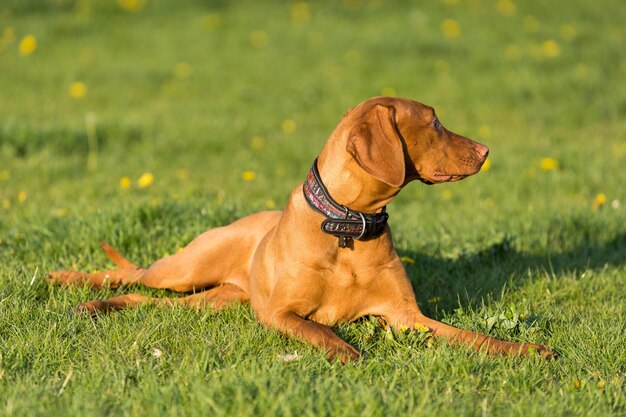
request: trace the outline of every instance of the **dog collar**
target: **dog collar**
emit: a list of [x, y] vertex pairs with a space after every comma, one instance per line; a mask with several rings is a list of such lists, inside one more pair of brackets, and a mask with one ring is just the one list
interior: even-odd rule
[[330, 196], [320, 177], [316, 158], [303, 185], [303, 191], [305, 199], [311, 208], [326, 217], [320, 226], [323, 232], [339, 238], [339, 247], [348, 247], [354, 239], [361, 240], [366, 240], [377, 237], [383, 233], [389, 216], [384, 206], [381, 213], [370, 214], [356, 211], [338, 203]]

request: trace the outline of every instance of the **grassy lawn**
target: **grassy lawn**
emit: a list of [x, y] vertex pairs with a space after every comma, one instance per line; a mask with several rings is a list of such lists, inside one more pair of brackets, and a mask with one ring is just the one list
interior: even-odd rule
[[[626, 10], [621, 1], [453, 0], [423, 2], [346, 0], [338, 2], [109, 0], [4, 0], [0, 5], [0, 416], [130, 415], [301, 416], [626, 416], [626, 132]], [[327, 362], [321, 352], [258, 326], [248, 305], [217, 312], [147, 306], [93, 319], [72, 314], [77, 303], [128, 291], [51, 287], [45, 280], [46, 271], [69, 268], [88, 270], [111, 267], [96, 242], [104, 239], [144, 266], [181, 247], [203, 231], [265, 208], [280, 208], [300, 181], [345, 110], [369, 97], [382, 94], [408, 97], [434, 106], [446, 127], [490, 146], [489, 168], [464, 182], [434, 186], [410, 184], [388, 208], [397, 249], [404, 258], [422, 310], [437, 319], [509, 340], [544, 343], [560, 353], [559, 361], [494, 357], [437, 342], [427, 347], [412, 335], [387, 333], [368, 318], [336, 330], [363, 353], [362, 360], [345, 366]], [[143, 289], [143, 294], [173, 294]]]

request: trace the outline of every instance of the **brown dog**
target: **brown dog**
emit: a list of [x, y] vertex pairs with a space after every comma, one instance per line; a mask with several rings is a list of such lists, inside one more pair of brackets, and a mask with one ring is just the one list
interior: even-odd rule
[[425, 326], [435, 335], [454, 343], [467, 345], [493, 353], [524, 354], [535, 350], [544, 357], [553, 357], [553, 353], [542, 345], [512, 343], [456, 328], [428, 318], [421, 313], [405, 270], [394, 248], [384, 208], [408, 182], [417, 179], [428, 184], [459, 180], [478, 172], [488, 155], [488, 147], [449, 131], [440, 124], [432, 108], [413, 101], [377, 96], [348, 111], [330, 137], [304, 183], [296, 187], [284, 211], [261, 212], [241, 219], [227, 226], [209, 230], [195, 239], [178, 254], [161, 259], [146, 269], [135, 266], [106, 244], [101, 246], [120, 269], [90, 274], [71, 271], [53, 272], [49, 278], [62, 283], [87, 282], [95, 286], [140, 284], [152, 287], [194, 293], [182, 298], [156, 299], [134, 294], [80, 304], [79, 308], [92, 312], [114, 310], [149, 302], [218, 307], [249, 300], [259, 322], [325, 350], [329, 359], [338, 358], [343, 362], [360, 357], [359, 353], [330, 329], [341, 322], [350, 322], [366, 315], [379, 316], [393, 328], [421, 329]]

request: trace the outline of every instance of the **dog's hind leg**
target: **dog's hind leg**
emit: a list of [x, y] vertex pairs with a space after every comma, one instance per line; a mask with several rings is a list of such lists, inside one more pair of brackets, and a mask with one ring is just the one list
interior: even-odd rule
[[104, 300], [95, 300], [79, 304], [77, 308], [79, 312], [85, 312], [91, 314], [101, 313], [135, 307], [142, 304], [155, 303], [153, 304], [170, 306], [177, 305], [193, 307], [200, 309], [210, 307], [208, 308], [220, 309], [230, 305], [247, 301], [249, 298], [248, 294], [241, 288], [232, 284], [223, 284], [205, 291], [193, 294], [185, 297], [173, 298], [164, 298], [150, 297], [138, 294], [126, 294]]
[[108, 286], [113, 288], [123, 285], [141, 284], [152, 288], [169, 289], [182, 292], [190, 292], [214, 287], [226, 282], [234, 283], [247, 290], [249, 273], [253, 255], [259, 242], [278, 221], [281, 213], [277, 211], [257, 213], [243, 218], [229, 225], [208, 230], [197, 237], [178, 253], [166, 257], [155, 262], [147, 268], [137, 267], [104, 242], [100, 244], [107, 255], [120, 269], [91, 273], [72, 271], [58, 271], [48, 274], [51, 281], [66, 285], [74, 283], [87, 283], [96, 287]]

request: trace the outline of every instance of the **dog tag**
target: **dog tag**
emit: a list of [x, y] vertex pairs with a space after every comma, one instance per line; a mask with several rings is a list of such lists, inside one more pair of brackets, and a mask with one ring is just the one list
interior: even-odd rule
[[348, 236], [339, 236], [338, 239], [339, 239], [338, 244], [340, 248], [344, 248], [348, 247], [352, 240], [352, 238]]

